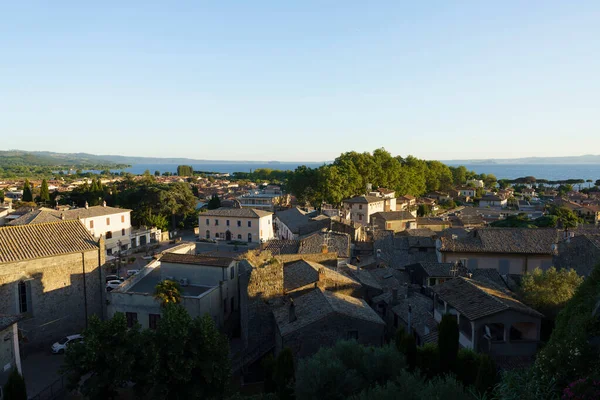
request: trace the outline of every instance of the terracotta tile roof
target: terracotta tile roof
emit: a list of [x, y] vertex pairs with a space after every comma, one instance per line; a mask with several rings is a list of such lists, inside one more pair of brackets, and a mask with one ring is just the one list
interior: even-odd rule
[[282, 336], [286, 335], [310, 325], [333, 314], [338, 314], [353, 318], [359, 319], [373, 324], [384, 325], [384, 322], [376, 313], [364, 300], [340, 294], [322, 290], [318, 288], [298, 297], [294, 301], [296, 320], [291, 322], [289, 318], [289, 303], [273, 310], [276, 323]]
[[271, 215], [274, 213], [261, 210], [249, 208], [227, 208], [221, 207], [221, 208], [210, 210], [200, 214], [200, 217], [208, 216], [219, 217], [229, 217], [236, 218], [234, 217], [245, 218], [260, 218]]
[[223, 257], [209, 256], [190, 254], [164, 253], [160, 259], [161, 262], [165, 262], [183, 264], [201, 265], [204, 266], [227, 267], [234, 261], [234, 258], [228, 257]]
[[105, 206], [93, 206], [88, 208], [78, 208], [60, 211], [47, 208], [43, 208], [31, 211], [25, 214], [11, 222], [10, 225], [17, 225], [36, 224], [59, 221], [63, 219], [68, 220], [73, 220], [117, 214], [131, 211], [132, 210]]
[[72, 220], [30, 225], [0, 227], [0, 264], [48, 257], [66, 254], [99, 250], [98, 245], [80, 221]]
[[515, 298], [507, 291], [502, 291], [494, 285], [489, 284], [462, 277], [458, 277], [432, 287], [433, 292], [437, 293], [441, 299], [445, 301], [467, 318], [472, 321], [507, 310], [512, 310], [537, 317], [543, 318], [542, 314], [527, 306]]
[[538, 228], [539, 229], [518, 228], [483, 228], [474, 230], [470, 236], [460, 238], [442, 237], [440, 239], [441, 244], [440, 251], [445, 252], [454, 252], [491, 253], [534, 254], [553, 255], [552, 245], [557, 243], [558, 239], [558, 230], [550, 228], [546, 229]]
[[344, 203], [359, 203], [364, 204], [378, 202], [383, 202], [385, 199], [381, 197], [371, 196], [359, 196], [343, 200]]

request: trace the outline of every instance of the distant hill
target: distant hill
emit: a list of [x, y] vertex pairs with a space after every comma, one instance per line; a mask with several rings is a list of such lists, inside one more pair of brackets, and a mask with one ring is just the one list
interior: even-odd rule
[[508, 159], [482, 159], [460, 160], [449, 160], [441, 161], [447, 164], [451, 165], [468, 164], [466, 165], [479, 164], [535, 164], [539, 165], [544, 164], [600, 164], [600, 155], [583, 155], [579, 156], [551, 157], [531, 157]]
[[6, 151], [0, 151], [0, 167], [28, 166], [45, 167], [71, 167], [76, 168], [96, 167], [101, 166], [106, 168], [115, 167], [122, 167], [129, 163], [119, 163], [96, 156], [83, 153], [68, 154], [47, 152], [30, 152], [19, 150], [10, 150]]

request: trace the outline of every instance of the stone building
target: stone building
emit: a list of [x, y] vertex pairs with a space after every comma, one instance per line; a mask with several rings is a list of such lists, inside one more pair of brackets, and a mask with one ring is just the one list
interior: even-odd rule
[[366, 345], [381, 345], [384, 339], [385, 323], [377, 314], [364, 300], [316, 288], [309, 292], [288, 302], [282, 306], [273, 310], [276, 323], [275, 352], [280, 352], [284, 347], [289, 347], [297, 359], [313, 355], [323, 346], [332, 346], [339, 340], [352, 339]]
[[0, 316], [0, 337], [2, 340], [0, 343], [0, 364], [3, 368], [0, 372], [0, 386], [5, 384], [12, 369], [15, 369], [22, 374], [18, 332], [18, 322], [22, 317], [18, 315], [7, 316]]
[[24, 350], [49, 344], [63, 336], [78, 333], [86, 327], [87, 321], [92, 315], [103, 316], [104, 287], [101, 267], [105, 260], [104, 244], [102, 239], [97, 243], [79, 220], [70, 220], [40, 224], [0, 227], [0, 314], [22, 316], [19, 326]]

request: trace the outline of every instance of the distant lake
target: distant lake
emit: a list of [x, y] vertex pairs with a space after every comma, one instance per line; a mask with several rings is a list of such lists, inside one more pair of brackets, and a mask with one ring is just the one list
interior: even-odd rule
[[463, 164], [468, 170], [472, 170], [478, 173], [493, 174], [499, 179], [514, 179], [527, 176], [533, 176], [539, 179], [555, 180], [553, 181], [572, 179], [582, 179], [595, 181], [600, 178], [600, 164], [567, 164], [563, 165], [557, 164], [548, 165], [540, 164]]
[[[467, 169], [478, 173], [493, 174], [499, 179], [514, 179], [527, 176], [533, 176], [539, 179], [555, 180], [582, 179], [595, 181], [600, 178], [600, 164], [567, 164], [563, 165], [557, 164], [548, 165], [536, 164], [464, 164]], [[275, 163], [265, 162], [263, 163], [204, 163], [192, 164], [194, 171], [206, 171], [223, 173], [250, 172], [260, 168], [266, 168], [280, 170], [293, 170], [302, 165], [312, 168], [317, 168], [325, 163], [319, 162], [295, 163], [283, 162]], [[176, 173], [178, 164], [134, 164], [133, 166], [124, 170], [133, 174], [143, 174], [146, 169], [153, 173], [158, 170], [161, 174], [165, 172]]]

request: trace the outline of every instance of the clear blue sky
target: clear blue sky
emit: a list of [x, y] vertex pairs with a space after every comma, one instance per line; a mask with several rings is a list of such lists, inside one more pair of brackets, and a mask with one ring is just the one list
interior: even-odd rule
[[576, 155], [600, 152], [600, 2], [596, 1], [349, 1], [189, 1], [4, 1], [0, 6], [0, 149], [15, 149], [220, 159], [312, 161], [330, 160], [345, 150], [369, 151], [382, 146], [394, 154], [440, 159]]

